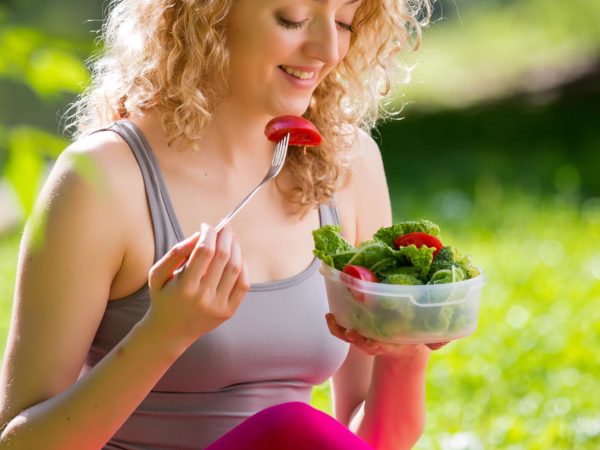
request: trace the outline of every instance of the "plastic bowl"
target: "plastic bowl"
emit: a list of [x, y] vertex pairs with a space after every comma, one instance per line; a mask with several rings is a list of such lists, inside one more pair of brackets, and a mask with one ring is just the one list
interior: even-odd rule
[[330, 310], [339, 324], [345, 328], [354, 329], [363, 336], [383, 342], [410, 344], [443, 342], [468, 336], [476, 330], [482, 288], [487, 281], [483, 273], [474, 278], [458, 282], [433, 285], [395, 285], [366, 282], [350, 276], [322, 263], [320, 270], [325, 279], [327, 293]]

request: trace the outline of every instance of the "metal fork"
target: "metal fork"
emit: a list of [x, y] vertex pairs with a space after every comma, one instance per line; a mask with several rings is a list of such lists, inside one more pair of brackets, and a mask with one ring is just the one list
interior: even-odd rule
[[241, 209], [246, 205], [262, 186], [279, 174], [285, 162], [287, 154], [290, 132], [285, 137], [280, 140], [276, 146], [272, 160], [271, 166], [264, 178], [240, 203], [219, 222], [215, 228], [216, 232], [219, 232], [226, 224], [230, 222]]
[[[279, 141], [275, 149], [270, 168], [263, 179], [238, 205], [221, 220], [215, 228], [216, 232], [219, 232], [251, 199], [262, 186], [279, 174], [285, 162], [287, 154], [290, 132], [286, 136]], [[179, 268], [174, 271], [174, 275], [177, 275], [183, 271], [187, 265], [187, 259]]]

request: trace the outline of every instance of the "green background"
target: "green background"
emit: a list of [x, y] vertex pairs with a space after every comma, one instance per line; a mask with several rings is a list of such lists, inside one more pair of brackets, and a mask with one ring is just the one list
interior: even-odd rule
[[[383, 155], [396, 220], [427, 218], [441, 225], [443, 241], [468, 252], [485, 271], [488, 280], [481, 303], [479, 327], [475, 334], [433, 353], [427, 377], [427, 427], [416, 449], [473, 450], [484, 449], [594, 449], [600, 447], [600, 363], [595, 350], [600, 347], [600, 136], [600, 2], [576, 0], [570, 2], [450, 0], [436, 3], [433, 21], [417, 54], [406, 55], [406, 65], [416, 65], [409, 84], [397, 87], [397, 105], [404, 105], [399, 120], [382, 123], [374, 134]], [[0, 167], [5, 195], [0, 206], [0, 340], [4, 342], [9, 324], [20, 231], [47, 169], [68, 142], [61, 134], [61, 115], [89, 80], [84, 61], [92, 54], [103, 14], [103, 2], [0, 1]], [[314, 390], [313, 405], [331, 412], [328, 383]]]

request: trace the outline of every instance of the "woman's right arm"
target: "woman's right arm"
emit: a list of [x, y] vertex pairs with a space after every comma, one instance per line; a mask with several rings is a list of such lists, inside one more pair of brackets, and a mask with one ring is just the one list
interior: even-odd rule
[[[118, 178], [105, 167], [94, 152], [68, 149], [59, 158], [43, 190], [24, 232], [19, 258], [12, 319], [0, 383], [0, 449], [25, 449], [96, 450], [102, 447], [126, 420], [179, 355], [197, 338], [231, 316], [247, 291], [249, 283], [237, 242], [229, 230], [218, 235], [205, 226], [203, 236], [194, 235], [172, 249], [150, 271], [149, 278], [152, 301], [147, 314], [107, 356], [81, 378], [77, 379], [105, 309], [111, 284], [122, 262], [125, 250], [124, 229], [118, 205]], [[189, 256], [188, 266], [182, 274], [172, 279], [173, 270]]]

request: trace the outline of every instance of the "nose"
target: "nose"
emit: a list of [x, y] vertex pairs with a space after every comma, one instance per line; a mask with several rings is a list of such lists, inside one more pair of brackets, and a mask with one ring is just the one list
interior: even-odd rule
[[323, 20], [316, 23], [309, 30], [309, 37], [305, 47], [305, 54], [322, 62], [327, 66], [334, 66], [338, 64], [340, 57], [339, 39], [337, 27], [334, 21], [327, 21]]

